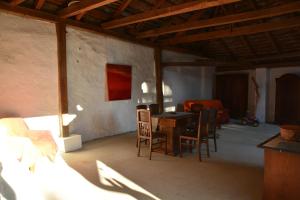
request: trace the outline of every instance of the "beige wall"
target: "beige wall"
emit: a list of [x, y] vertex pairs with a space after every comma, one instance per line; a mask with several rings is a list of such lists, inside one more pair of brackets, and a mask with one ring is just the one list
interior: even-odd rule
[[1, 82], [0, 87], [0, 117], [9, 116], [16, 116], [29, 117], [45, 115], [53, 115], [58, 113], [58, 94], [57, 63], [57, 54], [55, 25], [50, 23], [34, 20], [6, 14], [0, 12], [0, 78]]
[[[69, 112], [77, 114], [77, 118], [71, 123], [70, 130], [75, 133], [82, 134], [83, 140], [89, 140], [105, 136], [132, 131], [136, 129], [136, 125], [135, 106], [139, 103], [144, 103], [148, 104], [156, 101], [155, 82], [154, 59], [154, 53], [152, 48], [151, 48], [106, 37], [69, 28], [67, 30], [67, 54], [68, 76]], [[132, 65], [132, 98], [129, 100], [115, 101], [106, 101], [106, 73], [105, 69], [106, 63]], [[144, 81], [149, 89], [143, 93], [141, 86]], [[81, 112], [76, 109], [79, 104], [83, 109]]]
[[[164, 106], [166, 111], [174, 111], [178, 103], [184, 103], [185, 100], [190, 99], [212, 99], [213, 84], [215, 71], [215, 67], [203, 67], [199, 66], [195, 67], [184, 66], [180, 66], [172, 67], [174, 66], [164, 68], [163, 73], [163, 78], [164, 86], [163, 84], [164, 96]], [[190, 62], [195, 61], [201, 57], [185, 54], [177, 53], [169, 51], [164, 51], [162, 58], [163, 62]]]
[[[78, 115], [70, 125], [71, 133], [81, 134], [84, 141], [106, 136], [136, 130], [135, 106], [140, 103], [148, 104], [156, 102], [154, 59], [154, 53], [152, 48], [118, 40], [113, 38], [67, 27], [67, 64], [69, 113]], [[34, 129], [40, 129], [44, 127], [58, 134], [57, 118], [58, 110], [58, 81], [56, 33], [54, 24], [7, 14], [0, 13], [0, 78], [1, 82], [0, 87], [1, 94], [0, 99], [0, 117], [22, 116], [28, 118], [27, 123]], [[176, 101], [183, 98], [210, 98], [212, 85], [209, 80], [213, 73], [212, 69], [198, 68], [179, 68], [175, 76], [165, 76], [164, 80], [172, 80], [178, 83], [172, 89]], [[106, 63], [124, 64], [132, 66], [132, 99], [123, 101], [106, 101], [106, 84], [105, 67]], [[163, 61], [191, 61], [198, 57], [183, 54], [163, 52]], [[190, 88], [184, 90], [181, 88]], [[180, 78], [176, 79], [179, 74]]]

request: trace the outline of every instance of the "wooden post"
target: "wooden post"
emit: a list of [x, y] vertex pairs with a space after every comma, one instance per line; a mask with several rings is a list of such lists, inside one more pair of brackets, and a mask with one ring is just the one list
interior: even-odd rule
[[66, 26], [64, 23], [58, 22], [57, 24], [56, 22], [57, 43], [58, 63], [58, 72], [59, 82], [58, 86], [59, 94], [59, 115], [58, 113], [60, 128], [60, 136], [63, 137], [68, 137], [69, 135], [69, 130], [68, 126], [63, 126], [63, 121], [62, 114], [67, 114], [68, 112], [68, 95], [67, 78], [67, 74], [66, 53]]
[[159, 111], [162, 112], [163, 112], [164, 108], [163, 101], [162, 82], [162, 74], [163, 76], [161, 61], [161, 48], [158, 48], [158, 47], [154, 49], [155, 68], [156, 80], [156, 99], [157, 103], [159, 106]]

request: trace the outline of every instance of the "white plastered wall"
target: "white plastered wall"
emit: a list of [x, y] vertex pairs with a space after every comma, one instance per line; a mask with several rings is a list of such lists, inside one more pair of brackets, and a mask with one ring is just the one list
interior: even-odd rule
[[58, 111], [58, 85], [57, 54], [57, 47], [55, 27], [54, 24], [12, 15], [0, 12], [0, 81], [1, 79], [0, 89], [1, 93], [0, 98], [0, 117], [10, 117], [14, 116], [27, 117], [32, 117], [50, 115], [57, 115]]
[[[77, 114], [77, 118], [70, 124], [70, 132], [81, 134], [84, 141], [106, 136], [132, 131], [136, 129], [136, 125], [135, 106], [139, 103], [151, 103], [155, 101], [156, 97], [155, 87], [154, 52], [152, 48], [118, 40], [113, 38], [94, 34], [79, 30], [67, 28], [67, 48], [68, 84], [69, 106], [69, 112]], [[114, 101], [106, 101], [106, 73], [105, 68], [107, 63], [130, 65], [132, 66], [132, 96], [130, 100]], [[141, 86], [144, 81], [149, 89], [143, 93]], [[79, 104], [83, 109], [81, 112], [76, 109]]]
[[[163, 77], [164, 107], [166, 111], [174, 111], [178, 103], [182, 103], [188, 99], [212, 99], [213, 84], [215, 69], [214, 67], [201, 67], [177, 66], [175, 67], [171, 66], [163, 68]], [[191, 62], [195, 61], [201, 58], [196, 56], [168, 51], [163, 51], [162, 62]]]

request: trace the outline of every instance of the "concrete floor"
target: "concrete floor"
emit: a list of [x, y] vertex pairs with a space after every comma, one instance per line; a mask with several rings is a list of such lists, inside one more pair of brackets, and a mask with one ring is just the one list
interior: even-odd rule
[[262, 194], [263, 174], [263, 150], [256, 147], [256, 145], [273, 135], [279, 132], [278, 126], [263, 124], [256, 128], [247, 126], [242, 126], [234, 124], [229, 124], [222, 127], [218, 132], [219, 136], [218, 143], [218, 152], [213, 152], [213, 144], [211, 141], [211, 158], [206, 158], [203, 151], [203, 162], [199, 162], [195, 153], [193, 154], [188, 153], [184, 154], [183, 158], [168, 156], [157, 153], [153, 153], [152, 160], [148, 160], [148, 148], [142, 149], [142, 157], [136, 157], [137, 150], [135, 146], [135, 134], [131, 133], [110, 137], [86, 143], [80, 151], [64, 154], [63, 157], [70, 167], [74, 169], [90, 182], [102, 189], [108, 191], [118, 194], [124, 194], [137, 199], [167, 199], [174, 200], [178, 199], [229, 200], [256, 200], [261, 199]]

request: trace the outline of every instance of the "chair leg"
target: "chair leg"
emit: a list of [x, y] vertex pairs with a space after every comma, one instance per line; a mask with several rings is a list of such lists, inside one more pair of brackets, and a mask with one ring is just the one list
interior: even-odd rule
[[216, 137], [216, 132], [214, 135], [214, 140], [215, 152], [217, 152], [217, 148]]
[[149, 160], [151, 160], [152, 154], [152, 139], [149, 140], [150, 146], [150, 155]]
[[165, 137], [165, 154], [167, 154], [167, 140], [168, 142], [167, 138], [167, 134]]
[[194, 145], [192, 140], [190, 140], [189, 143], [189, 150], [191, 154], [193, 149], [193, 145]]
[[209, 148], [209, 143], [208, 138], [206, 143], [207, 149], [207, 157], [210, 157]]
[[201, 142], [197, 142], [197, 146], [199, 159], [200, 163], [202, 161], [201, 154]]
[[137, 138], [138, 152], [137, 156], [139, 157], [140, 155], [140, 138]]
[[180, 137], [179, 139], [179, 149], [180, 157], [182, 157], [182, 141]]

